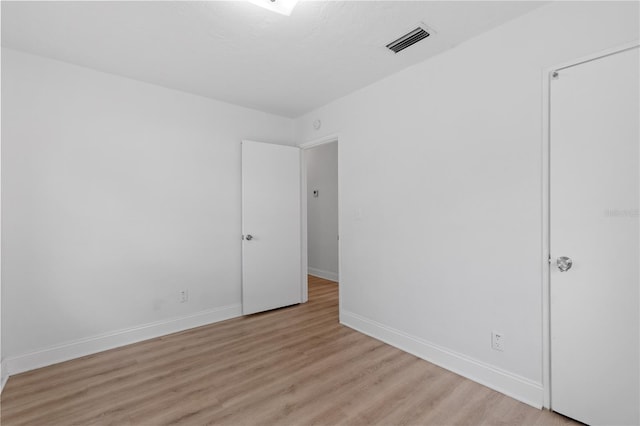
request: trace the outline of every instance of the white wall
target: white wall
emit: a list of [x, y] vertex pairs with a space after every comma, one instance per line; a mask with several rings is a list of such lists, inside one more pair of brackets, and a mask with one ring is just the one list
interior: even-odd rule
[[[292, 120], [14, 51], [2, 49], [2, 220], [3, 348], [11, 373], [68, 357], [239, 314], [241, 299], [241, 241], [240, 142], [243, 138], [292, 145], [293, 127]], [[179, 290], [188, 289], [190, 302], [179, 304]]]
[[[544, 6], [431, 59], [309, 113], [297, 120], [297, 140], [302, 143], [338, 132], [340, 161], [341, 321], [534, 405], [542, 405], [542, 300], [541, 211], [542, 69], [638, 39], [638, 2], [561, 2]], [[505, 352], [491, 350], [492, 329], [505, 334]], [[324, 123], [318, 132], [311, 125], [316, 118]]]
[[[2, 294], [2, 272], [1, 274], [2, 267], [0, 261], [0, 394], [4, 388], [6, 376], [6, 370], [3, 366], [3, 359], [4, 361], [2, 346], [2, 300], [1, 296]], [[1, 158], [2, 158], [1, 154], [2, 150], [0, 145], [0, 178], [2, 174], [2, 170], [1, 166], [2, 162]], [[0, 195], [0, 224], [2, 222], [1, 218], [2, 204]], [[2, 226], [0, 225], [0, 242], [2, 238]], [[2, 93], [2, 85], [0, 80], [0, 93]], [[1, 253], [2, 251], [0, 243], [0, 260], [2, 257]], [[0, 59], [0, 71], [1, 69], [1, 61]], [[1, 115], [1, 105], [0, 107], [0, 117]], [[0, 180], [1, 183], [1, 177]], [[1, 188], [0, 191], [1, 194]]]
[[[339, 277], [338, 272], [338, 143], [334, 142], [317, 146], [304, 151], [307, 174], [308, 260], [308, 270], [310, 274], [337, 281]], [[313, 195], [314, 189], [319, 191], [317, 199]]]

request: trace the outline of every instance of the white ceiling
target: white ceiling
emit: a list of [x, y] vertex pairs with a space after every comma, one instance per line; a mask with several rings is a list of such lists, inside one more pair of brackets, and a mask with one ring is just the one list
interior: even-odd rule
[[[74, 2], [18, 2], [2, 1], [2, 45], [8, 47], [139, 80], [285, 116], [295, 117], [441, 52], [461, 42], [540, 6], [540, 2], [500, 1], [495, 2], [473, 1], [301, 1], [289, 17], [276, 14], [244, 1]], [[397, 55], [389, 51], [383, 46], [415, 27], [421, 21], [437, 32], [432, 36]]]

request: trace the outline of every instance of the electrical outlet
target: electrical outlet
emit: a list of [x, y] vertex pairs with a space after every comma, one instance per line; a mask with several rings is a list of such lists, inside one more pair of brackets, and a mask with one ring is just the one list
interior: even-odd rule
[[501, 333], [494, 331], [492, 333], [492, 349], [496, 350], [497, 351], [504, 351], [504, 335]]
[[184, 289], [185, 290], [181, 290], [179, 294], [179, 299], [180, 303], [183, 303], [188, 302], [188, 290]]

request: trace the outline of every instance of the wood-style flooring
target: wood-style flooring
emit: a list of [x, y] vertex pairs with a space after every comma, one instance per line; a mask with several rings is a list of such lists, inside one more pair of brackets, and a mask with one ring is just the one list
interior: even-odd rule
[[572, 421], [554, 413], [538, 410], [339, 324], [337, 284], [310, 276], [309, 303], [222, 322], [104, 352], [10, 377], [1, 398], [1, 425], [158, 425], [174, 423], [189, 425], [217, 424], [225, 425], [566, 425]]

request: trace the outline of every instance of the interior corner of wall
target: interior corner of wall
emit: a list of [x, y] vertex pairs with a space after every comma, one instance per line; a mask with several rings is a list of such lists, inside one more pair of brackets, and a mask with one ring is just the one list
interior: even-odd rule
[[0, 394], [1, 394], [9, 377], [7, 373], [7, 369], [3, 358], [1, 361], [0, 359]]

